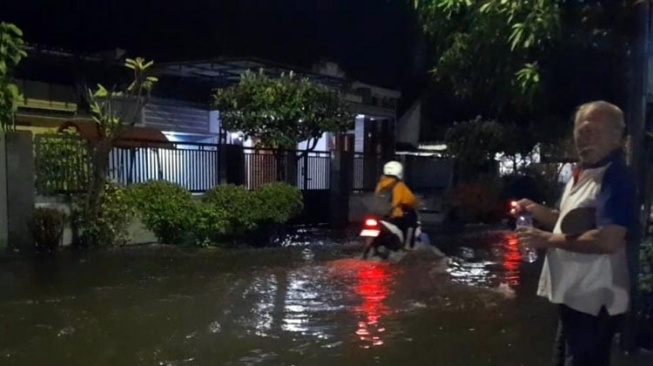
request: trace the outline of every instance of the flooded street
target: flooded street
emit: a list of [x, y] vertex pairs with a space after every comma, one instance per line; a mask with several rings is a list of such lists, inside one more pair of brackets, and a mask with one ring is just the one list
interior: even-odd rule
[[[436, 243], [453, 258], [443, 260], [427, 252], [412, 253], [397, 264], [364, 262], [354, 258], [360, 251], [350, 243], [313, 240], [311, 245], [274, 249], [221, 251], [186, 253], [166, 248], [125, 249], [102, 253], [89, 253], [77, 259], [65, 254], [54, 260], [0, 262], [0, 365], [396, 365], [407, 361], [414, 365], [549, 365], [556, 318], [554, 307], [533, 294], [540, 264], [523, 266], [509, 235], [497, 234]], [[622, 362], [618, 365], [638, 365], [634, 362]]]

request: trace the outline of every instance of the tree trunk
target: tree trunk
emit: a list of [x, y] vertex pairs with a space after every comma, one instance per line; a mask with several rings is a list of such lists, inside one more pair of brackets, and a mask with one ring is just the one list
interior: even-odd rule
[[[92, 152], [93, 158], [92, 173], [90, 181], [88, 183], [87, 193], [81, 214], [81, 221], [82, 227], [88, 227], [101, 214], [99, 210], [102, 197], [104, 193], [107, 180], [108, 166], [108, 162], [109, 156], [113, 143], [112, 139], [105, 138], [100, 141]], [[82, 246], [87, 247], [101, 244], [96, 242], [97, 238], [91, 238], [82, 232]]]

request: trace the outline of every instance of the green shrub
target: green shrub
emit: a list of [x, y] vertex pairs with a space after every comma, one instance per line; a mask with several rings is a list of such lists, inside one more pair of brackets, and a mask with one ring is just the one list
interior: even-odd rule
[[299, 189], [286, 183], [270, 183], [258, 187], [254, 192], [259, 204], [257, 209], [260, 222], [279, 224], [284, 224], [299, 215], [302, 211], [304, 206], [302, 193]]
[[206, 192], [202, 201], [212, 206], [225, 212], [226, 216], [226, 226], [224, 234], [230, 237], [241, 237], [252, 231], [256, 230], [261, 219], [261, 203], [256, 195], [241, 186], [231, 185], [219, 185]]
[[229, 220], [229, 216], [225, 210], [210, 203], [201, 201], [203, 202], [193, 202], [193, 206], [191, 223], [189, 244], [196, 246], [204, 247], [221, 243], [221, 239], [228, 234]]
[[106, 183], [104, 194], [100, 198], [99, 208], [96, 217], [85, 217], [79, 203], [73, 207], [73, 225], [81, 230], [82, 242], [85, 246], [94, 245], [105, 246], [122, 245], [126, 244], [128, 237], [127, 228], [134, 215], [135, 211], [130, 196], [125, 188], [116, 183]]
[[68, 216], [66, 213], [58, 209], [52, 208], [41, 207], [35, 209], [33, 218], [29, 224], [37, 251], [43, 253], [51, 253], [56, 251], [61, 241]]
[[159, 242], [167, 244], [181, 244], [187, 241], [187, 235], [191, 231], [195, 217], [195, 207], [190, 193], [179, 185], [165, 181], [149, 181], [130, 187], [130, 196], [145, 227], [154, 233]]
[[203, 203], [207, 206], [200, 206], [199, 217], [209, 218], [196, 225], [201, 227], [196, 235], [212, 242], [241, 241], [253, 244], [268, 243], [271, 236], [278, 231], [279, 226], [287, 223], [301, 212], [303, 208], [303, 200], [301, 192], [294, 187], [285, 183], [272, 183], [261, 186], [252, 192], [241, 186], [229, 185], [218, 186], [207, 192], [203, 198]]

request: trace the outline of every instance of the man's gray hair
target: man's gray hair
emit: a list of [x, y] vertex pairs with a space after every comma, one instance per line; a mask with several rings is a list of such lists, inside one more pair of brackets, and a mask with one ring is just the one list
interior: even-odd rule
[[616, 131], [623, 136], [625, 135], [626, 128], [623, 111], [617, 106], [606, 101], [601, 100], [599, 101], [594, 101], [582, 104], [577, 109], [574, 118], [574, 123], [575, 125], [581, 122], [584, 117], [589, 113], [593, 111], [599, 111], [613, 124]]

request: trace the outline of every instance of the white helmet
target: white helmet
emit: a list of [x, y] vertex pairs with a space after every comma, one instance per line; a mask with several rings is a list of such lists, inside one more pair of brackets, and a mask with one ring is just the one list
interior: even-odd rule
[[386, 163], [383, 168], [383, 175], [389, 176], [393, 176], [399, 179], [403, 179], [403, 167], [401, 163], [396, 161], [391, 161], [387, 163]]

